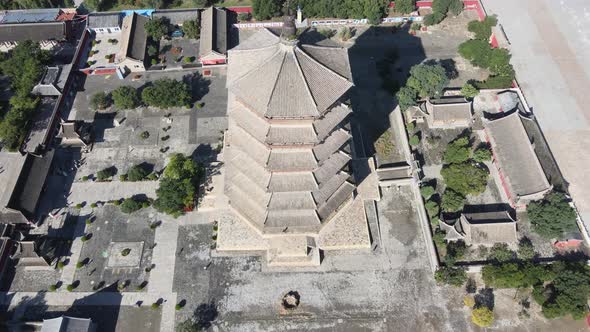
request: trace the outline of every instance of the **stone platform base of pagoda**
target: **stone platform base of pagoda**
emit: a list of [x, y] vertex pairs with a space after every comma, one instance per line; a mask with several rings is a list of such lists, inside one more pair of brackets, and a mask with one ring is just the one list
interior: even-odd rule
[[252, 255], [266, 255], [266, 266], [271, 267], [308, 267], [319, 266], [321, 262], [321, 252], [333, 250], [365, 250], [371, 248], [371, 244], [363, 200], [359, 196], [352, 198], [338, 211], [335, 216], [325, 223], [317, 234], [264, 234], [231, 208], [223, 212], [218, 220], [218, 228], [216, 254], [233, 256], [237, 254]]

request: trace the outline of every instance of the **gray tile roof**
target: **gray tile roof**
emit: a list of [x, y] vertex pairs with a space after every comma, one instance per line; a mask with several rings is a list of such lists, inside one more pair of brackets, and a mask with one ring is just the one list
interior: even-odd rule
[[94, 327], [91, 319], [87, 318], [78, 318], [66, 316], [56, 318], [44, 320], [42, 325], [41, 332], [89, 332], [94, 331]]
[[436, 125], [443, 125], [468, 124], [472, 121], [471, 103], [462, 97], [456, 97], [452, 98], [428, 99], [425, 103], [426, 111], [430, 117], [430, 121]]
[[352, 85], [345, 71], [348, 65], [338, 67], [338, 59], [325, 66], [319, 59], [333, 53], [334, 57], [340, 57], [348, 62], [346, 50], [336, 49], [324, 52], [320, 49], [313, 49], [315, 56], [306, 53], [303, 47], [292, 41], [282, 41], [266, 29], [262, 29], [235, 48], [229, 51], [227, 86], [229, 90], [228, 99], [229, 124], [225, 142], [226, 166], [225, 191], [230, 200], [231, 207], [263, 232], [285, 232], [287, 228], [289, 233], [318, 232], [322, 224], [352, 195], [356, 185], [349, 182], [350, 176], [347, 165], [351, 158], [344, 150], [351, 139], [349, 132], [344, 128], [351, 109], [338, 102]]
[[485, 121], [484, 125], [489, 135], [493, 151], [501, 172], [513, 195], [520, 197], [535, 194], [549, 190], [550, 186], [540, 164], [526, 133], [518, 112], [514, 112], [502, 118], [491, 121]]
[[459, 222], [459, 231], [464, 234], [466, 243], [476, 245], [482, 244], [489, 245], [496, 243], [515, 243], [518, 238], [516, 228], [516, 223], [505, 210], [496, 212], [489, 212], [466, 214], [462, 214]]
[[164, 17], [168, 19], [171, 24], [176, 25], [182, 25], [186, 21], [195, 20], [199, 20], [199, 9], [193, 9], [180, 9], [162, 10], [158, 9], [151, 15], [155, 19]]
[[144, 61], [146, 56], [147, 44], [147, 33], [145, 29], [145, 24], [149, 21], [148, 17], [133, 13], [127, 16], [123, 19], [122, 36], [123, 41], [121, 47], [121, 52], [120, 57], [124, 58], [125, 57], [140, 61]]
[[227, 13], [225, 9], [213, 7], [209, 7], [201, 13], [201, 20], [200, 43], [199, 53], [200, 57], [205, 57], [214, 54], [224, 56], [227, 51], [228, 28]]
[[121, 23], [122, 17], [120, 12], [104, 12], [102, 13], [90, 13], [87, 19], [88, 27], [92, 29], [103, 28], [112, 28], [121, 27]]
[[0, 24], [0, 42], [15, 42], [27, 40], [40, 41], [46, 41], [51, 40], [62, 41], [68, 39], [68, 30], [65, 22], [50, 22], [46, 23], [32, 23], [10, 24]]

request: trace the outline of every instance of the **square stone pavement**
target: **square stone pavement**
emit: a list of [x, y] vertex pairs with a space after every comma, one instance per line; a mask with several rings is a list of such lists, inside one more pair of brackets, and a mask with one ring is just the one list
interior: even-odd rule
[[[139, 267], [141, 260], [143, 251], [144, 243], [142, 242], [118, 242], [110, 244], [109, 250], [107, 267], [115, 268], [118, 267]], [[127, 254], [125, 255], [125, 251]]]
[[[79, 260], [89, 259], [90, 263], [81, 269], [77, 270], [74, 279], [81, 281], [77, 291], [92, 291], [92, 287], [103, 281], [107, 285], [120, 281], [130, 280], [130, 284], [126, 291], [136, 291], [136, 287], [145, 281], [149, 281], [149, 272], [145, 272], [145, 268], [151, 265], [151, 259], [153, 252], [155, 233], [149, 226], [151, 222], [157, 221], [157, 213], [151, 208], [143, 209], [130, 215], [121, 213], [119, 207], [111, 205], [106, 205], [95, 210], [95, 218], [91, 225], [86, 225], [86, 234], [92, 234], [91, 239], [83, 243]], [[130, 256], [126, 257], [118, 266], [113, 266], [111, 259], [113, 243], [132, 248]], [[129, 246], [122, 243], [133, 243], [142, 246], [143, 250]], [[135, 258], [135, 263], [126, 261]], [[141, 250], [141, 257], [136, 256]], [[119, 253], [124, 248], [118, 248]]]

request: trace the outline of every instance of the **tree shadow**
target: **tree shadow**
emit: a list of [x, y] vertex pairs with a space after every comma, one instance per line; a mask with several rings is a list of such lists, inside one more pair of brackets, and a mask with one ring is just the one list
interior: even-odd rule
[[211, 85], [211, 81], [203, 77], [201, 73], [195, 72], [190, 74], [183, 77], [183, 82], [189, 85], [193, 98], [193, 102], [201, 100], [209, 91], [209, 86]]
[[193, 314], [193, 319], [201, 329], [206, 329], [211, 327], [211, 323], [215, 321], [219, 313], [218, 312], [217, 307], [213, 300], [209, 303], [203, 303], [198, 306], [195, 310]]
[[492, 288], [483, 288], [485, 289], [480, 289], [479, 293], [475, 295], [474, 300], [475, 298], [475, 307], [486, 307], [490, 309], [491, 310], [493, 310], [495, 303], [495, 297]]

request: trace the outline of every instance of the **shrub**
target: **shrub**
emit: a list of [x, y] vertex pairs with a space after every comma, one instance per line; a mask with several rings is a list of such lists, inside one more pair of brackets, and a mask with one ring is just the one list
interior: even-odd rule
[[161, 306], [160, 303], [154, 302], [156, 303], [152, 303], [151, 308], [153, 309], [157, 309]]
[[144, 26], [146, 32], [149, 37], [153, 38], [153, 40], [158, 41], [162, 38], [168, 34], [169, 28], [169, 23], [168, 19], [161, 17], [163, 18], [152, 19], [145, 23], [145, 28]]
[[148, 208], [150, 205], [151, 204], [147, 201], [145, 201], [141, 203], [141, 207], [144, 208]]
[[100, 181], [105, 181], [107, 180], [116, 174], [115, 168], [113, 167], [109, 167], [97, 172], [97, 179]]
[[158, 179], [158, 177], [156, 173], [151, 173], [147, 176], [147, 180], [154, 181]]
[[132, 167], [131, 167], [128, 172], [127, 177], [128, 180], [133, 182], [145, 180], [144, 179], [148, 176], [149, 172], [141, 165], [136, 165]]
[[75, 205], [75, 208], [78, 209], [82, 209], [84, 205], [85, 204], [79, 203]]
[[113, 205], [117, 206], [121, 205], [121, 201], [119, 200], [114, 200], [113, 203]]
[[419, 31], [422, 27], [423, 26], [419, 23], [412, 23], [411, 27], [410, 25], [410, 30], [413, 31]]
[[469, 83], [465, 83], [462, 88], [461, 90], [461, 94], [466, 98], [468, 99], [472, 99], [479, 94], [479, 90], [476, 87]]
[[383, 158], [387, 158], [391, 156], [395, 149], [392, 136], [390, 130], [385, 130], [381, 136], [375, 141], [374, 146], [375, 150], [379, 156]]
[[435, 191], [434, 187], [430, 186], [422, 186], [420, 189], [421, 196], [426, 200], [428, 200], [435, 192]]
[[442, 248], [444, 245], [445, 247], [445, 239], [446, 233], [444, 230], [440, 229], [436, 229], [433, 235], [433, 242], [435, 243], [437, 247]]
[[91, 225], [92, 224], [92, 220], [90, 219], [86, 219], [85, 224], [87, 225]]
[[90, 204], [90, 207], [93, 208], [97, 208], [97, 206], [98, 206], [96, 202], [94, 202]]
[[57, 264], [57, 268], [61, 270], [62, 269], [64, 268], [66, 264], [62, 261], [59, 261]]
[[524, 260], [528, 260], [532, 259], [535, 255], [534, 247], [533, 244], [529, 238], [525, 237], [524, 237], [519, 240], [518, 249], [518, 257]]
[[475, 33], [475, 39], [479, 40], [488, 41], [491, 36], [492, 32], [492, 26], [496, 26], [497, 22], [496, 18], [492, 16], [488, 16], [482, 21], [476, 20], [468, 22], [468, 31]]
[[463, 301], [465, 306], [471, 308], [473, 308], [475, 304], [475, 301], [473, 297], [469, 295], [465, 295]]
[[68, 286], [66, 287], [69, 292], [71, 292], [77, 287], [73, 284], [68, 284], [70, 285], [66, 285]]
[[186, 55], [183, 59], [183, 60], [185, 63], [189, 63], [193, 62], [194, 58], [189, 56], [187, 57]]
[[121, 208], [121, 212], [128, 214], [135, 212], [141, 209], [142, 207], [141, 203], [137, 201], [132, 198], [126, 198], [120, 206]]
[[420, 144], [420, 137], [417, 135], [412, 135], [409, 140], [409, 144], [414, 147]]
[[80, 261], [76, 263], [76, 268], [79, 269], [85, 266], [85, 263], [82, 261]]
[[128, 175], [126, 174], [122, 174], [121, 176], [120, 174], [119, 180], [122, 182], [124, 182], [128, 180]]
[[176, 304], [175, 307], [176, 312], [177, 311], [182, 309], [183, 306], [180, 304]]
[[148, 139], [150, 136], [150, 135], [148, 131], [144, 131], [140, 134], [140, 138], [146, 140], [144, 139]]
[[106, 93], [101, 91], [96, 93], [91, 97], [90, 101], [90, 105], [92, 109], [97, 110], [105, 109], [110, 106], [112, 101], [110, 96]]
[[473, 309], [471, 317], [473, 323], [481, 327], [487, 327], [491, 326], [494, 320], [494, 316], [492, 311], [488, 308], [483, 306], [478, 308]]
[[137, 90], [130, 86], [122, 86], [112, 91], [112, 97], [114, 104], [117, 109], [134, 109], [140, 105], [140, 96]]
[[451, 285], [457, 287], [459, 287], [463, 285], [467, 279], [466, 271], [462, 268], [458, 267], [445, 266], [441, 266], [435, 273], [435, 280], [440, 283]]
[[82, 242], [85, 242], [89, 240], [89, 236], [85, 234], [85, 235], [82, 236], [81, 239]]
[[407, 131], [411, 133], [412, 132], [415, 130], [415, 124], [414, 122], [410, 122], [406, 124]]
[[88, 176], [84, 176], [80, 179], [85, 182], [86, 181], [88, 181], [89, 177]]
[[339, 32], [339, 38], [343, 41], [347, 41], [352, 38], [352, 30], [348, 27], [343, 27]]
[[250, 13], [244, 12], [243, 13], [239, 13], [238, 16], [238, 20], [241, 21], [249, 21], [251, 18]]
[[54, 285], [50, 285], [48, 289], [48, 291], [53, 292], [55, 292], [57, 290], [57, 286], [53, 284]]
[[434, 13], [424, 16], [423, 22], [425, 26], [430, 26], [435, 25], [441, 22], [445, 18], [444, 14], [438, 13], [439, 12], [434, 12]]
[[121, 251], [121, 255], [124, 256], [124, 257], [129, 255], [131, 251], [131, 249], [130, 248], [126, 248]]

